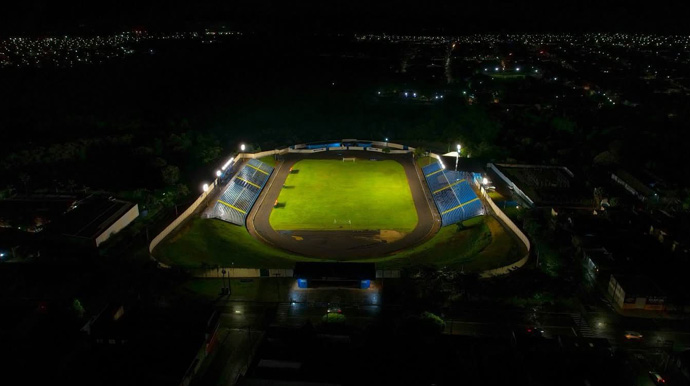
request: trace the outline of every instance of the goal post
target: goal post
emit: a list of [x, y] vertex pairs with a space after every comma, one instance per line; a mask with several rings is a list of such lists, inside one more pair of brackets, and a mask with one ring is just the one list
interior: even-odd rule
[[355, 162], [356, 160], [356, 158], [354, 157], [343, 157], [342, 160], [344, 162], [348, 161]]

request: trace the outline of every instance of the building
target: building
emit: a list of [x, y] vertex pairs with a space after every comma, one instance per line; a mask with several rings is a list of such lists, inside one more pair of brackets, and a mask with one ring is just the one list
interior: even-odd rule
[[614, 260], [611, 254], [603, 247], [601, 248], [589, 248], [583, 250], [583, 262], [587, 273], [594, 278], [598, 277], [601, 272], [606, 272], [614, 266]]
[[295, 265], [294, 276], [297, 280], [299, 288], [306, 288], [322, 286], [333, 287], [352, 287], [365, 289], [369, 288], [372, 280], [376, 279], [375, 263], [323, 263], [297, 262]]
[[125, 310], [122, 304], [108, 304], [97, 316], [96, 314], [82, 329], [91, 339], [96, 344], [122, 345], [126, 344], [131, 337], [131, 331], [132, 327], [129, 318], [125, 318]]
[[656, 284], [648, 278], [644, 276], [634, 276], [618, 275], [612, 274], [609, 283], [608, 292], [619, 309], [624, 310], [636, 309], [662, 311], [666, 309], [666, 297]]
[[49, 224], [57, 219], [78, 201], [77, 197], [72, 195], [45, 194], [37, 195], [21, 196], [3, 200], [0, 200], [0, 228], [14, 229], [27, 232], [34, 233], [40, 232]]
[[645, 201], [649, 200], [658, 201], [658, 194], [654, 190], [626, 171], [622, 170], [619, 170], [611, 174], [611, 179], [613, 180], [622, 186], [630, 193], [641, 201]]
[[138, 204], [101, 196], [92, 195], [75, 203], [62, 217], [54, 222], [52, 232], [57, 233], [60, 237], [64, 237], [86, 245], [98, 247], [110, 237], [127, 226], [139, 216]]
[[503, 164], [488, 163], [487, 168], [487, 174], [495, 184], [503, 185], [512, 192], [513, 197], [522, 201], [526, 206], [533, 207], [560, 208], [593, 209], [594, 205], [591, 195], [585, 188], [581, 180], [576, 179], [574, 175], [567, 167], [560, 166]]

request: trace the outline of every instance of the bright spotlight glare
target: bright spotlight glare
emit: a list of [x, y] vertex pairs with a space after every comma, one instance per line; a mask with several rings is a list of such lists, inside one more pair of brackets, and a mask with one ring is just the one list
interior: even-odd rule
[[209, 185], [206, 183], [204, 183], [202, 187], [203, 191], [206, 192], [209, 190]]
[[226, 168], [233, 162], [234, 158], [235, 157], [231, 157], [223, 166], [221, 169], [222, 170], [228, 169]]
[[488, 180], [485, 176], [482, 180], [482, 184], [484, 185], [488, 184]]
[[217, 170], [216, 172], [216, 176], [219, 177], [223, 174], [222, 173], [221, 170]]

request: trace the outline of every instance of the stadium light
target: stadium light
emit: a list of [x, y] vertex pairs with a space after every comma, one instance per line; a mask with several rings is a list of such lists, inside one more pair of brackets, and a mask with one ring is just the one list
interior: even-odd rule
[[209, 190], [209, 185], [206, 183], [204, 183], [202, 187], [203, 191], [206, 192]]
[[461, 145], [459, 144], [457, 144], [456, 162], [455, 169], [456, 173], [457, 171], [457, 169], [459, 157], [461, 150]]
[[241, 144], [240, 147], [241, 151], [242, 151], [244, 152], [246, 147], [245, 144]]
[[215, 174], [216, 174], [217, 177], [220, 177], [222, 174], [221, 170], [217, 170]]
[[234, 159], [234, 157], [232, 157], [223, 165], [224, 166], [220, 169], [224, 171], [233, 161]]

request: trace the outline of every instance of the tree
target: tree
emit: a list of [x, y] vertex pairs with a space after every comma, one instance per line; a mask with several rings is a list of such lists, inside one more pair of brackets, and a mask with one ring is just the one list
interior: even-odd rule
[[28, 194], [28, 183], [31, 179], [30, 175], [29, 175], [26, 173], [21, 173], [19, 176], [20, 181], [23, 183], [25, 190], [25, 194]]
[[162, 180], [165, 185], [170, 186], [175, 185], [179, 179], [179, 172], [180, 172], [178, 167], [173, 165], [167, 165], [161, 169], [161, 174]]
[[79, 300], [75, 298], [72, 304], [72, 308], [75, 314], [78, 318], [82, 318], [84, 316], [85, 310]]

